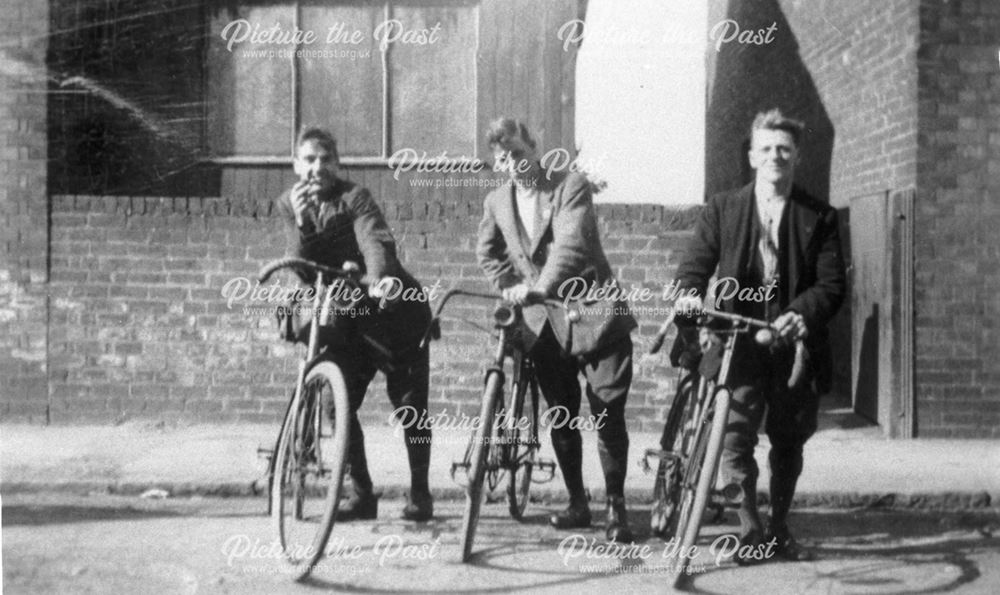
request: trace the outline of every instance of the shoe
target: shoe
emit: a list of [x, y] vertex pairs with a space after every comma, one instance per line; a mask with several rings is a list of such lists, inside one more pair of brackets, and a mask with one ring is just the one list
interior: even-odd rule
[[336, 521], [340, 522], [356, 520], [371, 520], [377, 518], [378, 504], [379, 495], [371, 491], [359, 492], [355, 491], [353, 495], [346, 500], [341, 502], [336, 513]]
[[433, 518], [433, 498], [429, 492], [425, 494], [411, 494], [408, 496], [407, 503], [402, 510], [402, 518], [405, 520], [421, 522], [427, 521]]
[[564, 510], [550, 516], [549, 521], [550, 525], [558, 529], [588, 528], [591, 523], [591, 515], [588, 503], [584, 502], [581, 504], [571, 504]]
[[746, 534], [742, 535], [739, 539], [739, 544], [737, 549], [730, 557], [731, 561], [740, 566], [751, 566], [763, 563], [768, 560], [766, 547], [763, 546], [766, 542], [763, 538], [760, 529], [755, 529]]
[[630, 543], [634, 541], [633, 535], [629, 528], [624, 498], [621, 496], [613, 496], [608, 498], [607, 513], [605, 529], [607, 542]]
[[796, 562], [809, 561], [815, 560], [815, 553], [810, 549], [798, 543], [791, 534], [786, 527], [775, 529], [770, 527], [764, 537], [764, 544], [770, 544], [773, 539], [774, 544], [772, 548], [773, 557], [779, 559]]

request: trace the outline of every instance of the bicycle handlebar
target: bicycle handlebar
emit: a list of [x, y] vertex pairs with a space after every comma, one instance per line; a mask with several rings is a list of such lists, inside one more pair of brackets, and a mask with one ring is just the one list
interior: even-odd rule
[[[755, 327], [775, 331], [773, 325], [766, 321], [743, 316], [711, 309], [703, 309], [698, 312], [698, 318], [715, 319], [724, 320], [747, 327]], [[661, 349], [671, 324], [677, 322], [678, 326], [682, 326], [681, 320], [689, 318], [685, 316], [678, 317], [676, 312], [671, 312], [659, 329], [649, 350], [649, 354], [655, 354]]]
[[356, 263], [350, 261], [344, 262], [344, 268], [338, 269], [305, 259], [296, 257], [289, 257], [269, 262], [258, 272], [258, 280], [261, 285], [267, 282], [274, 273], [283, 268], [301, 267], [324, 273], [334, 278], [346, 279], [361, 284], [360, 271]]
[[[432, 337], [436, 339], [440, 337], [439, 323], [441, 314], [448, 301], [455, 296], [460, 296], [492, 300], [500, 300], [504, 303], [494, 313], [494, 318], [502, 325], [513, 323], [517, 306], [503, 299], [501, 295], [492, 293], [471, 291], [459, 288], [454, 288], [447, 291], [437, 305], [420, 345], [421, 349], [425, 348]], [[549, 307], [553, 307], [565, 310], [567, 314], [567, 320], [571, 324], [579, 320], [579, 313], [571, 308], [563, 302], [552, 298], [532, 298], [526, 305], [543, 305]]]

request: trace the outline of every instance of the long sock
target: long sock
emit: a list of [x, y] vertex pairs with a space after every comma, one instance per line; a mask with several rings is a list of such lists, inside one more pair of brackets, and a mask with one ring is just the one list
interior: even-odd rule
[[772, 448], [769, 454], [769, 462], [771, 469], [770, 489], [771, 493], [771, 525], [775, 528], [785, 528], [787, 524], [787, 518], [794, 496], [798, 477], [801, 473], [803, 464], [801, 447], [787, 447], [785, 448]]
[[430, 431], [413, 428], [406, 428], [404, 433], [411, 476], [411, 494], [429, 494], [428, 476], [431, 453], [431, 435]]
[[759, 535], [763, 532], [763, 527], [759, 512], [757, 503], [756, 478], [747, 478], [752, 480], [743, 482], [743, 488], [744, 494], [738, 510], [738, 515], [740, 522], [740, 535], [745, 536], [755, 533]]
[[582, 472], [582, 439], [579, 432], [567, 432], [557, 435], [554, 430], [551, 435], [553, 447], [572, 505], [586, 504], [586, 497]]
[[356, 493], [370, 493], [373, 488], [372, 480], [370, 476], [367, 461], [364, 442], [364, 435], [361, 426], [355, 416], [351, 424], [348, 458], [350, 466], [350, 474]]

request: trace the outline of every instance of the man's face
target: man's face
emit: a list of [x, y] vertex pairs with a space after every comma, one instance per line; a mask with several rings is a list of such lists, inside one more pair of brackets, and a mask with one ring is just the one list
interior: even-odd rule
[[315, 140], [310, 139], [299, 145], [293, 165], [294, 171], [299, 177], [300, 181], [311, 181], [319, 185], [321, 189], [329, 188], [336, 179], [337, 169], [337, 164], [332, 153]]
[[793, 180], [795, 167], [799, 159], [798, 149], [791, 133], [783, 130], [763, 129], [756, 129], [752, 131], [751, 146], [748, 152], [750, 166], [756, 171], [757, 178], [771, 183], [781, 183]]
[[507, 172], [511, 179], [517, 181], [529, 181], [535, 178], [540, 167], [536, 150], [520, 136], [507, 139], [501, 143], [496, 143], [491, 146], [497, 170]]

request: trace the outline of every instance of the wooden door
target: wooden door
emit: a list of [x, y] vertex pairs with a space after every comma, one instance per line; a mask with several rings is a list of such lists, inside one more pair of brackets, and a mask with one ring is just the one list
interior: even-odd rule
[[880, 408], [880, 396], [885, 385], [884, 371], [880, 365], [885, 351], [884, 312], [888, 296], [887, 269], [887, 193], [873, 194], [851, 199], [851, 261], [849, 269], [851, 277], [852, 347], [852, 369], [853, 407], [856, 413], [876, 423], [884, 423], [885, 419]]
[[915, 416], [913, 405], [913, 207], [915, 196], [913, 188], [892, 193], [881, 193], [852, 199], [850, 203], [852, 342], [852, 367], [853, 407], [856, 413], [879, 424], [888, 437], [909, 438], [914, 436]]

